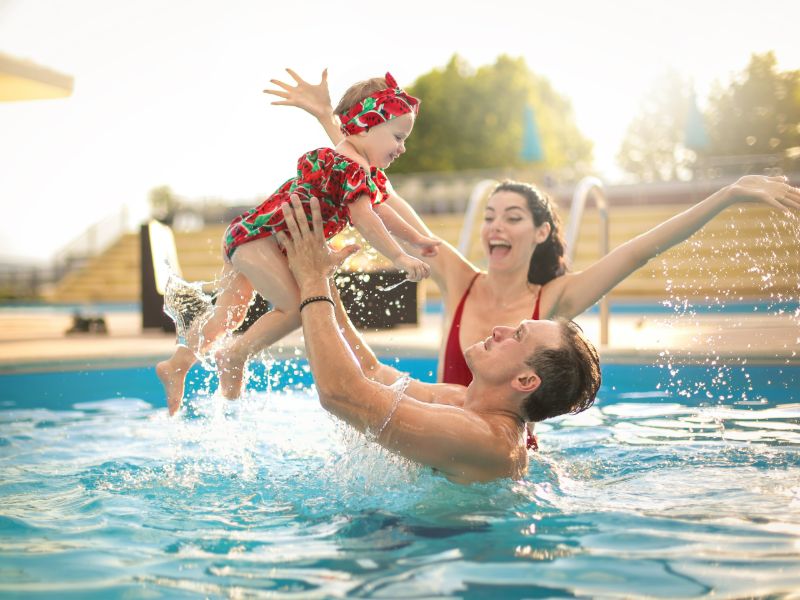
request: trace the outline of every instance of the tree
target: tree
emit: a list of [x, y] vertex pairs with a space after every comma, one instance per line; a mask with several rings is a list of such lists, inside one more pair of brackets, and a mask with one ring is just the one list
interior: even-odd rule
[[[800, 71], [777, 72], [775, 54], [770, 52], [763, 55], [753, 55], [748, 66], [727, 85], [717, 84], [709, 99], [705, 122], [709, 143], [699, 156], [685, 147], [688, 109], [692, 106], [690, 86], [677, 73], [670, 73], [660, 80], [643, 101], [641, 111], [629, 126], [618, 156], [618, 162], [622, 167], [645, 181], [689, 178], [691, 168], [702, 163], [713, 169], [728, 170], [737, 174], [771, 165], [780, 166], [786, 171], [800, 168]], [[755, 156], [765, 156], [766, 160], [754, 160]]]
[[776, 162], [786, 170], [800, 167], [800, 70], [781, 72], [777, 70], [777, 62], [773, 51], [762, 55], [752, 54], [748, 67], [728, 86], [717, 84], [710, 97], [708, 117], [711, 156], [766, 155], [777, 155]]
[[629, 126], [617, 157], [620, 166], [644, 181], [663, 181], [689, 178], [691, 174], [690, 169], [696, 156], [684, 146], [688, 109], [693, 99], [690, 84], [676, 72], [670, 71], [657, 81], [642, 101], [640, 111]]
[[433, 70], [419, 77], [407, 91], [422, 99], [421, 111], [408, 145], [410, 151], [398, 159], [392, 168], [392, 172], [447, 171], [481, 168], [516, 167], [525, 164], [521, 156], [525, 110], [528, 103], [535, 109], [544, 151], [544, 166], [552, 168], [575, 166], [579, 161], [591, 162], [591, 142], [582, 136], [575, 123], [570, 102], [555, 91], [547, 80], [532, 73], [522, 58], [500, 56], [494, 64], [473, 69], [462, 59], [455, 54], [444, 68]]
[[171, 222], [173, 216], [179, 205], [179, 201], [169, 186], [164, 185], [152, 189], [149, 193], [149, 202], [151, 210], [151, 214], [155, 219], [166, 222]]

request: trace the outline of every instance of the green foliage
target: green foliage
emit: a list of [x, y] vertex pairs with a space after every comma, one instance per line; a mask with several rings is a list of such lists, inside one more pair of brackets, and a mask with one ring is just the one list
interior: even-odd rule
[[784, 169], [797, 168], [800, 151], [800, 70], [779, 72], [774, 54], [770, 52], [762, 55], [753, 55], [747, 68], [728, 86], [717, 85], [711, 96], [708, 118], [711, 145], [709, 154], [717, 156], [728, 156], [762, 154], [781, 155]]
[[638, 176], [643, 181], [662, 181], [685, 178], [690, 174], [687, 168], [691, 166], [694, 156], [683, 147], [688, 108], [692, 99], [690, 84], [676, 72], [670, 71], [655, 84], [642, 101], [640, 111], [629, 126], [617, 157], [618, 163], [627, 171]]
[[[645, 181], [679, 179], [691, 176], [691, 167], [700, 164], [719, 170], [730, 170], [737, 173], [769, 164], [780, 165], [786, 172], [800, 168], [800, 71], [778, 72], [774, 54], [770, 52], [762, 55], [753, 55], [748, 66], [728, 85], [717, 84], [709, 99], [705, 122], [710, 144], [699, 157], [683, 146], [686, 133], [686, 119], [690, 105], [691, 86], [676, 73], [668, 73], [644, 99], [640, 112], [634, 119], [628, 129], [618, 155], [618, 162], [625, 169]], [[746, 157], [766, 154], [775, 158], [770, 161], [748, 161]], [[739, 162], [733, 157], [743, 157]]]
[[174, 215], [179, 203], [177, 198], [169, 186], [164, 185], [152, 189], [149, 193], [149, 202], [151, 210], [151, 215], [158, 220], [170, 219]]
[[570, 102], [555, 91], [547, 80], [532, 73], [522, 58], [500, 56], [495, 63], [475, 70], [455, 54], [445, 67], [423, 75], [407, 88], [410, 93], [422, 99], [420, 114], [408, 143], [408, 152], [397, 160], [391, 172], [449, 171], [471, 169], [517, 167], [525, 164], [521, 156], [525, 108], [527, 103], [534, 107], [544, 153], [544, 166], [551, 168], [574, 166], [581, 161], [590, 162], [592, 145], [579, 131], [575, 123]]

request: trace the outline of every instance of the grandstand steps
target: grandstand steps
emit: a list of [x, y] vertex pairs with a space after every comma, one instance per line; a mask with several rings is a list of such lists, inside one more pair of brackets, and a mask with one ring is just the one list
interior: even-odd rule
[[[780, 212], [764, 206], [742, 204], [729, 208], [684, 243], [655, 258], [615, 288], [610, 297], [619, 299], [662, 300], [672, 296], [691, 299], [720, 298], [730, 301], [764, 298], [796, 299], [800, 294], [800, 241], [798, 220], [785, 219]], [[139, 301], [139, 234], [128, 234], [82, 269], [66, 276], [47, 299], [56, 302], [78, 302]], [[213, 281], [222, 268], [221, 239], [226, 225], [211, 225], [194, 232], [177, 232], [175, 236], [179, 259], [184, 278], [191, 281]], [[688, 206], [669, 205], [611, 207], [610, 248], [614, 248], [673, 216]], [[591, 207], [583, 216], [572, 271], [585, 269], [599, 258], [599, 216]], [[457, 214], [424, 216], [425, 221], [436, 235], [456, 246], [461, 230], [463, 215]], [[468, 255], [479, 266], [485, 263], [479, 240], [477, 223]], [[428, 297], [439, 297], [435, 285], [426, 285]]]

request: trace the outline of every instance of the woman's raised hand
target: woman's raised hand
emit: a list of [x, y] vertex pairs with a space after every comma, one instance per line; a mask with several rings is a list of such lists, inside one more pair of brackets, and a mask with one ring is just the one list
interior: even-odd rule
[[740, 178], [728, 188], [733, 201], [762, 201], [770, 205], [783, 210], [800, 209], [800, 189], [790, 186], [785, 176], [778, 176], [772, 177], [757, 175], [748, 175]]
[[294, 106], [303, 109], [316, 118], [320, 118], [330, 114], [332, 110], [327, 80], [327, 68], [323, 70], [320, 84], [312, 84], [307, 82], [291, 69], [287, 68], [287, 72], [297, 85], [291, 85], [276, 79], [271, 79], [270, 82], [281, 89], [265, 89], [264, 92], [281, 98], [281, 100], [275, 100], [270, 104], [279, 105]]

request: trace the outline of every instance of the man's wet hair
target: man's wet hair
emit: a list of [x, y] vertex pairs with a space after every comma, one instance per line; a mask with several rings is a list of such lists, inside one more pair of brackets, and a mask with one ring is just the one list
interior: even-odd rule
[[588, 340], [579, 326], [571, 320], [557, 319], [561, 332], [561, 345], [555, 348], [547, 347], [537, 349], [525, 363], [537, 373], [541, 381], [539, 387], [526, 398], [523, 405], [525, 416], [528, 421], [540, 421], [564, 414], [577, 414], [592, 406], [601, 383], [601, 375], [599, 355], [594, 345]]

